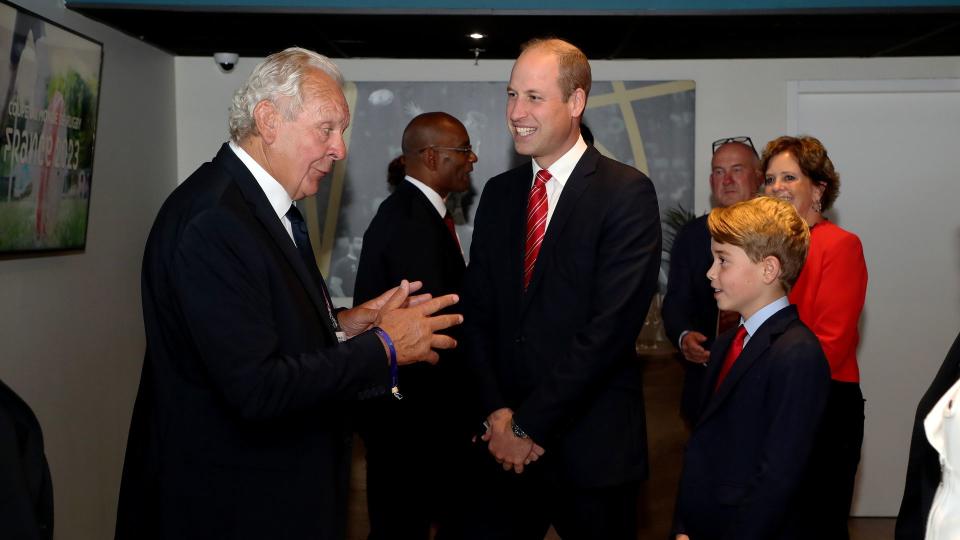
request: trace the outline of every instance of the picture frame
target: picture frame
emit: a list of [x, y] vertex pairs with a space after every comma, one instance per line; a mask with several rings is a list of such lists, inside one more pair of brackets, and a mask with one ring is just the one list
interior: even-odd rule
[[0, 63], [0, 212], [0, 257], [84, 250], [86, 246], [103, 60], [103, 44], [23, 8], [0, 1], [0, 57], [8, 61]]

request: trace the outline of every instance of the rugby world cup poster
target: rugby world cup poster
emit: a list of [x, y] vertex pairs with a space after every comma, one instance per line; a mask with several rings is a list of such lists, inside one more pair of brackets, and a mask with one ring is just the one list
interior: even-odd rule
[[0, 3], [0, 152], [0, 255], [71, 250], [81, 250], [85, 247], [92, 180], [103, 45], [17, 7]]

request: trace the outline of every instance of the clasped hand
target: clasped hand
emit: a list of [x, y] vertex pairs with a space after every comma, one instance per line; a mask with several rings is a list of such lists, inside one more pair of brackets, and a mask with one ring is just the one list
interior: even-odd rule
[[488, 450], [506, 472], [512, 470], [518, 474], [522, 473], [525, 466], [535, 461], [544, 454], [545, 450], [530, 438], [520, 438], [513, 433], [512, 426], [513, 411], [508, 408], [502, 408], [490, 414], [487, 419], [487, 429], [481, 438], [488, 443]]
[[376, 326], [384, 330], [393, 342], [396, 350], [398, 363], [402, 365], [419, 361], [438, 362], [439, 356], [435, 349], [448, 349], [456, 347], [456, 340], [448, 336], [435, 333], [461, 323], [464, 319], [460, 314], [433, 315], [437, 312], [458, 302], [458, 297], [452, 294], [434, 298], [427, 294], [409, 296], [422, 287], [422, 283], [403, 280], [400, 285], [385, 292], [379, 296], [349, 310], [340, 311], [338, 320], [347, 337], [351, 338]]
[[688, 361], [699, 364], [704, 364], [709, 360], [710, 354], [709, 350], [705, 349], [702, 344], [708, 339], [704, 334], [696, 331], [690, 331], [685, 334], [681, 340], [681, 351], [683, 355]]

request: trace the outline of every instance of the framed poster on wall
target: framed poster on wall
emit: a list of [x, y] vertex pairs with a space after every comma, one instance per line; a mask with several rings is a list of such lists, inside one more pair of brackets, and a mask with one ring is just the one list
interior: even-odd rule
[[0, 153], [0, 255], [85, 249], [86, 244], [103, 52], [102, 44], [13, 5], [0, 2]]
[[[316, 197], [303, 200], [311, 236], [319, 239], [318, 264], [335, 299], [351, 299], [362, 237], [380, 203], [389, 195], [386, 173], [389, 162], [401, 153], [400, 142], [405, 125], [415, 116], [426, 111], [445, 111], [462, 120], [470, 136], [470, 141], [479, 158], [474, 166], [470, 193], [452, 195], [446, 200], [467, 257], [472, 237], [472, 223], [480, 193], [488, 179], [530, 159], [517, 155], [505, 126], [506, 84], [501, 81], [482, 82], [360, 81], [347, 83], [344, 90], [351, 112], [351, 126], [345, 137], [350, 152], [345, 160], [338, 161], [329, 180], [324, 180]], [[594, 81], [583, 118], [595, 137], [595, 146], [603, 155], [632, 166], [647, 174], [655, 184], [662, 219], [673, 209], [693, 207], [694, 166], [695, 82], [690, 80], [648, 81]], [[661, 286], [666, 287], [667, 267], [661, 274]]]
[[[363, 235], [381, 203], [390, 193], [386, 180], [388, 164], [401, 153], [400, 143], [405, 125], [418, 114], [429, 111], [444, 111], [462, 120], [479, 161], [474, 162], [470, 192], [450, 195], [445, 201], [454, 221], [465, 256], [469, 258], [476, 204], [488, 178], [530, 160], [516, 154], [505, 124], [506, 84], [501, 81], [349, 81], [343, 89], [351, 112], [351, 126], [344, 137], [351, 151], [345, 160], [338, 161], [330, 178], [321, 182], [317, 196], [302, 200], [312, 238], [319, 239], [317, 261], [336, 304], [351, 305]], [[656, 188], [664, 231], [670, 231], [670, 214], [693, 207], [694, 175], [695, 82], [691, 80], [644, 81], [640, 80], [594, 81], [583, 118], [595, 137], [594, 146], [605, 156], [637, 168], [649, 176]], [[652, 303], [638, 346], [647, 353], [673, 350], [662, 329], [659, 304], [667, 285], [668, 257], [664, 255], [659, 278], [659, 291]]]

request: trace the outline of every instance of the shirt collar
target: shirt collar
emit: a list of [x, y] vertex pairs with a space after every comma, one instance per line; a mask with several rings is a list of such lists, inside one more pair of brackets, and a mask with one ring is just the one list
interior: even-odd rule
[[271, 206], [281, 219], [285, 216], [293, 201], [282, 185], [243, 149], [232, 141], [230, 141], [229, 146], [253, 176], [267, 198]]
[[419, 189], [427, 198], [430, 203], [443, 218], [447, 214], [447, 209], [443, 198], [433, 189], [422, 182], [406, 174], [405, 179]]
[[[575, 144], [562, 156], [548, 168], [552, 178], [556, 180], [560, 186], [563, 186], [571, 174], [576, 165], [588, 148], [581, 135]], [[535, 178], [537, 173], [542, 169], [534, 158], [532, 161], [533, 173], [533, 178]]]
[[768, 304], [756, 312], [748, 319], [742, 322], [747, 331], [748, 335], [752, 337], [764, 322], [776, 313], [790, 305], [787, 296], [783, 296]]

